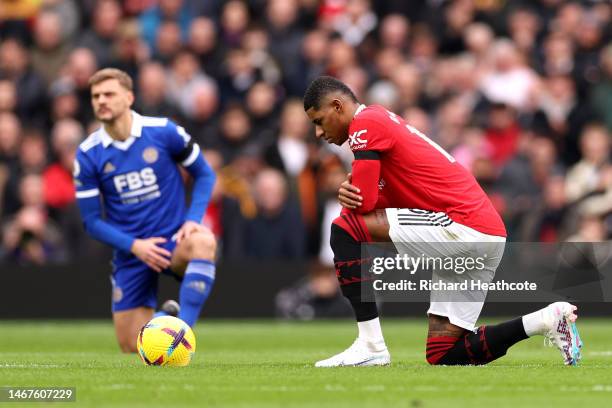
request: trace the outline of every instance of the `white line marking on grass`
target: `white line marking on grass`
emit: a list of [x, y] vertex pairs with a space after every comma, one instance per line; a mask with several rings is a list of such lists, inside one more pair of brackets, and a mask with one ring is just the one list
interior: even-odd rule
[[65, 367], [65, 366], [54, 364], [39, 364], [35, 363], [21, 364], [12, 364], [8, 363], [10, 364], [0, 364], [0, 368], [54, 368]]
[[605, 351], [591, 351], [587, 353], [588, 355], [595, 356], [612, 356], [612, 350], [607, 350]]
[[368, 385], [370, 386], [366, 386], [362, 389], [365, 391], [372, 392], [380, 392], [385, 391], [385, 386], [383, 385]]
[[325, 389], [325, 391], [337, 392], [346, 391], [346, 389], [345, 387], [341, 385], [337, 385], [327, 384], [324, 389]]
[[111, 384], [107, 385], [102, 385], [97, 388], [108, 390], [117, 390], [130, 389], [134, 389], [135, 387], [134, 385], [130, 384]]

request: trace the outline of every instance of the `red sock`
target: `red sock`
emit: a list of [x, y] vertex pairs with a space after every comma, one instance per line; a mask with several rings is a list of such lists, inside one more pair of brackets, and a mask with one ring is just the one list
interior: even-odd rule
[[427, 339], [426, 358], [429, 364], [433, 365], [437, 364], [440, 359], [452, 348], [459, 339], [458, 337], [444, 336], [437, 337], [431, 337]]

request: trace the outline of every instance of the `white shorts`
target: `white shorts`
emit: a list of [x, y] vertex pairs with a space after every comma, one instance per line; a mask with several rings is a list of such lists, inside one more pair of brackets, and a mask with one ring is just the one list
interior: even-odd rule
[[[503, 255], [506, 238], [485, 234], [453, 221], [443, 212], [434, 212], [417, 209], [407, 209], [387, 208], [386, 213], [390, 227], [389, 234], [391, 239], [400, 255], [418, 256], [424, 253], [431, 257], [484, 257], [484, 267], [480, 270], [469, 270], [462, 274], [434, 271], [432, 275], [432, 281], [457, 282], [468, 280], [479, 280], [483, 282], [491, 282]], [[467, 330], [474, 331], [486, 297], [486, 290], [478, 291], [463, 291], [453, 294], [453, 302], [449, 301], [447, 296], [432, 290], [430, 296], [430, 306], [427, 313], [447, 317], [451, 323]]]

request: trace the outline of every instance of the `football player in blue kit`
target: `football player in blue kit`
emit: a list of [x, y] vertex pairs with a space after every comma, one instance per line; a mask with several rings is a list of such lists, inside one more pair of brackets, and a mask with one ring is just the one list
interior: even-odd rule
[[[137, 333], [154, 315], [159, 272], [170, 273], [182, 279], [179, 295], [178, 317], [193, 326], [214, 283], [216, 242], [213, 234], [200, 223], [207, 206], [215, 180], [215, 174], [204, 159], [199, 147], [182, 127], [165, 118], [145, 117], [131, 110], [134, 99], [132, 80], [125, 72], [107, 67], [95, 73], [90, 79], [91, 99], [95, 115], [102, 126], [88, 137], [79, 147], [74, 165], [74, 177], [78, 202], [85, 229], [92, 237], [114, 247], [112, 282], [112, 313], [118, 341], [122, 352], [135, 352]], [[182, 166], [193, 177], [193, 189], [190, 207], [186, 206], [184, 182], [178, 166]]]

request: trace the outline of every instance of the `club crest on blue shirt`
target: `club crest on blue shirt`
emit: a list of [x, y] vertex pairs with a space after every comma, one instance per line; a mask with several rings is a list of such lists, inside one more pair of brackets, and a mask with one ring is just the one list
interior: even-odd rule
[[142, 156], [145, 162], [149, 163], [153, 163], [157, 161], [159, 155], [157, 149], [153, 147], [147, 147], [143, 152]]

